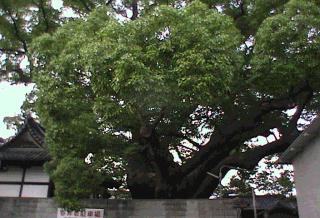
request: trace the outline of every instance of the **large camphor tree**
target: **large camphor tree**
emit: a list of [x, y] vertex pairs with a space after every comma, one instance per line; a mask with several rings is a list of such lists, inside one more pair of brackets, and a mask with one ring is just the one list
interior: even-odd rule
[[[316, 0], [251, 0], [161, 1], [66, 0], [62, 8], [55, 9], [50, 1], [40, 0], [21, 1], [3, 0], [0, 4], [0, 33], [1, 75], [11, 82], [36, 83], [33, 98], [29, 98], [29, 106], [33, 107], [46, 129], [46, 140], [52, 156], [47, 168], [55, 184], [57, 199], [66, 205], [91, 195], [105, 196], [106, 187], [118, 187], [125, 182], [133, 198], [208, 198], [219, 183], [218, 179], [211, 177], [207, 173], [219, 174], [221, 168], [226, 165], [251, 170], [266, 156], [284, 151], [300, 133], [303, 125], [300, 121], [312, 119], [319, 109], [320, 75], [320, 2]], [[255, 137], [274, 135], [274, 140], [259, 146], [253, 146]], [[225, 166], [221, 172], [224, 176], [228, 170]]]

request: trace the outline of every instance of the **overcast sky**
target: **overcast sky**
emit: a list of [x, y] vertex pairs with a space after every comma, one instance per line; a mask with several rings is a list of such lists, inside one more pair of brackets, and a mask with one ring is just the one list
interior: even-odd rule
[[28, 93], [32, 90], [32, 85], [27, 86], [23, 85], [10, 85], [10, 83], [6, 82], [1, 82], [0, 85], [0, 137], [4, 138], [8, 138], [9, 136], [14, 135], [15, 131], [13, 130], [8, 130], [7, 131], [6, 126], [3, 122], [3, 118], [7, 116], [14, 116], [19, 114], [20, 112], [20, 108], [25, 98], [25, 95]]

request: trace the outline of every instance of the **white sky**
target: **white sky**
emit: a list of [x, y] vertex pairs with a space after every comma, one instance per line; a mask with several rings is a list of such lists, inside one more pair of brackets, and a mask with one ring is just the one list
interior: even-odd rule
[[62, 0], [52, 0], [52, 4], [53, 8], [58, 9], [60, 9], [63, 5], [63, 4]]
[[25, 95], [31, 91], [33, 86], [31, 85], [27, 86], [23, 85], [10, 85], [10, 83], [6, 82], [1, 82], [0, 85], [0, 137], [5, 138], [7, 138], [15, 134], [15, 131], [6, 129], [6, 126], [3, 122], [3, 118], [7, 116], [14, 116], [19, 114], [20, 112], [20, 108], [25, 98]]

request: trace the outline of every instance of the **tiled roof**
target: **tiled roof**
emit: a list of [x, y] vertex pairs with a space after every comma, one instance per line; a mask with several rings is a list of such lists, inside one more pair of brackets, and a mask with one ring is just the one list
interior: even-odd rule
[[35, 149], [30, 148], [32, 149], [6, 149], [5, 151], [1, 152], [0, 153], [0, 160], [4, 161], [8, 160], [13, 161], [49, 161], [50, 159], [50, 157], [48, 151], [44, 149], [40, 149], [34, 148]]
[[0, 160], [3, 161], [46, 161], [50, 160], [49, 154], [45, 144], [44, 137], [45, 131], [43, 127], [38, 123], [30, 116], [26, 118], [26, 119], [23, 125], [16, 135], [11, 139], [5, 143], [0, 146]]

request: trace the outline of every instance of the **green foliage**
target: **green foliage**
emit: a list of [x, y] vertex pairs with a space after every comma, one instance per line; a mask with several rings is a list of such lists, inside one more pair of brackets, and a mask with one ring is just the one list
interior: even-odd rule
[[[165, 147], [152, 154], [159, 157], [168, 156], [164, 151], [174, 151], [180, 154], [182, 167], [188, 158], [197, 157], [196, 143], [205, 144], [214, 131], [225, 143], [218, 143], [218, 148], [203, 149], [209, 153], [198, 159], [203, 160], [219, 149], [231, 155], [249, 150], [246, 143], [253, 137], [271, 133], [265, 130], [280, 128], [286, 127], [291, 117], [279, 110], [265, 111], [249, 125], [245, 125], [231, 139], [222, 136], [243, 123], [272, 99], [291, 95], [293, 88], [306, 81], [313, 95], [306, 104], [303, 116], [309, 119], [319, 110], [319, 68], [320, 6], [318, 1], [296, 0], [238, 0], [186, 1], [140, 1], [66, 0], [62, 9], [70, 8], [75, 16], [71, 18], [63, 17], [63, 10], [53, 9], [49, 1], [6, 1], [0, 1], [0, 57], [1, 75], [11, 81], [36, 82], [36, 88], [25, 105], [25, 109], [34, 108], [46, 129], [46, 140], [53, 158], [46, 168], [56, 184], [56, 197], [65, 207], [78, 206], [77, 201], [90, 195], [104, 196], [106, 189], [104, 179], [113, 179], [124, 184], [121, 189], [126, 189], [125, 176], [129, 160], [139, 156], [133, 165], [147, 171], [136, 173], [147, 181], [153, 181], [155, 173], [154, 160], [150, 160], [150, 148], [141, 137], [141, 128], [154, 127], [161, 146]], [[252, 179], [248, 176], [241, 180], [234, 178], [232, 186], [237, 186], [236, 192], [248, 193], [249, 185], [242, 182]], [[273, 189], [280, 193], [284, 186], [288, 192], [291, 183], [286, 174]], [[259, 173], [255, 175], [259, 184], [275, 184], [269, 174]], [[129, 22], [127, 11], [132, 12], [137, 7], [139, 16]], [[287, 100], [299, 105], [304, 99], [290, 96]], [[185, 150], [180, 147], [186, 146], [185, 139], [194, 145]], [[291, 102], [284, 108], [293, 109]], [[22, 61], [27, 61], [26, 67], [22, 68]], [[232, 147], [236, 141], [239, 147]], [[180, 172], [177, 166], [174, 172]], [[176, 188], [178, 184], [169, 184]], [[248, 148], [242, 149], [243, 143]]]
[[[315, 91], [319, 91], [320, 84], [318, 83], [320, 78], [319, 70], [320, 44], [319, 34], [320, 28], [320, 22], [319, 18], [320, 14], [319, 8], [314, 1], [299, 1], [291, 0], [285, 7], [283, 13], [276, 15], [265, 20], [258, 32], [256, 36], [256, 44], [252, 62], [253, 72], [258, 90], [269, 94], [278, 95], [297, 85], [302, 80], [308, 80]], [[264, 86], [261, 84], [268, 84], [268, 86]]]
[[[86, 22], [71, 22], [51, 36], [47, 35], [40, 37], [34, 44], [36, 58], [39, 59], [39, 69], [37, 74], [39, 114], [45, 113], [44, 117], [54, 117], [60, 120], [70, 120], [93, 109], [92, 120], [101, 122], [104, 128], [111, 132], [128, 130], [133, 131], [132, 126], [141, 123], [147, 123], [155, 118], [161, 109], [165, 108], [169, 115], [168, 119], [177, 122], [182, 111], [194, 111], [194, 105], [200, 104], [204, 105], [213, 104], [226, 93], [237, 70], [241, 64], [240, 54], [236, 51], [236, 47], [239, 43], [239, 35], [229, 19], [213, 11], [208, 11], [204, 5], [196, 3], [180, 11], [167, 7], [159, 8], [152, 14], [133, 22], [123, 24], [102, 15], [107, 13], [101, 9], [93, 13]], [[203, 95], [193, 95], [201, 91]]]
[[[35, 42], [35, 45], [46, 49], [40, 49], [41, 53], [37, 54], [39, 58], [39, 62], [37, 80], [37, 110], [46, 128], [46, 138], [51, 153], [54, 157], [54, 167], [50, 167], [49, 171], [52, 176], [53, 180], [58, 182], [59, 186], [55, 192], [58, 199], [63, 205], [70, 207], [80, 198], [88, 197], [90, 194], [103, 195], [107, 187], [102, 187], [102, 181], [107, 177], [116, 174], [117, 170], [108, 173], [100, 170], [103, 167], [111, 167], [110, 163], [103, 159], [111, 155], [116, 159], [123, 152], [122, 149], [125, 144], [116, 137], [102, 134], [104, 130], [97, 121], [98, 118], [93, 111], [93, 101], [95, 97], [90, 86], [88, 86], [89, 74], [81, 73], [83, 65], [78, 57], [79, 49], [79, 45], [85, 45], [89, 39], [89, 33], [95, 34], [94, 31], [108, 19], [102, 12], [87, 21], [88, 26], [83, 26], [81, 22], [77, 21], [66, 24], [64, 29], [58, 30], [53, 36], [45, 35]], [[72, 169], [74, 177], [78, 179], [74, 186], [70, 189], [70, 182], [67, 177]], [[61, 53], [62, 54], [50, 63], [46, 63], [47, 58]], [[90, 154], [94, 155], [90, 160], [90, 164], [83, 161]], [[88, 174], [82, 175], [87, 178], [81, 179], [77, 177], [83, 172]], [[48, 66], [48, 71], [43, 71], [41, 66]], [[75, 41], [70, 40], [76, 35], [78, 36]], [[68, 164], [69, 161], [74, 161], [75, 164]], [[77, 191], [71, 191], [78, 186]], [[78, 164], [83, 167], [80, 170]], [[122, 179], [118, 175], [117, 180]], [[75, 70], [75, 66], [80, 67]]]
[[256, 167], [253, 171], [239, 171], [234, 175], [232, 175], [228, 183], [220, 186], [214, 191], [213, 196], [218, 197], [228, 197], [233, 195], [240, 196], [252, 196], [252, 188], [254, 188], [256, 195], [275, 195], [280, 197], [289, 198], [295, 195], [295, 185], [293, 179], [293, 171], [292, 166], [284, 165], [275, 163], [279, 158], [276, 154], [268, 157], [264, 158], [260, 165]]
[[265, 158], [261, 167], [256, 167], [248, 182], [253, 183], [257, 190], [264, 194], [278, 195], [289, 198], [295, 194], [295, 185], [293, 181], [294, 179], [293, 168], [291, 166], [280, 164], [275, 163], [279, 159], [279, 155], [273, 155]]
[[[153, 13], [136, 21], [122, 25], [113, 22], [101, 30], [101, 42], [88, 44], [84, 52], [90, 67], [99, 72], [92, 71], [92, 85], [96, 95], [95, 108], [101, 118], [115, 127], [119, 116], [124, 116], [136, 123], [141, 122], [147, 123], [155, 117], [163, 107], [168, 113], [173, 115], [171, 119], [175, 119], [174, 113], [180, 114], [180, 110], [193, 110], [194, 105], [200, 104], [205, 105], [214, 103], [227, 91], [240, 63], [241, 59], [235, 49], [239, 41], [238, 34], [231, 21], [214, 12], [207, 11], [205, 6], [196, 3], [181, 11], [166, 7], [159, 8]], [[202, 95], [193, 95], [201, 90]], [[95, 69], [102, 64], [103, 68]], [[118, 124], [123, 127], [123, 122]]]
[[261, 24], [265, 19], [269, 17], [282, 12], [284, 5], [290, 0], [267, 0], [269, 1], [261, 0], [229, 0], [202, 0], [212, 6], [217, 7], [221, 10], [226, 14], [234, 18], [235, 23], [237, 27], [241, 32], [241, 33], [247, 37], [255, 35]]
[[3, 122], [6, 123], [7, 129], [12, 129], [19, 130], [20, 128], [23, 124], [23, 119], [19, 116], [15, 116], [11, 117], [5, 117], [3, 118]]
[[226, 198], [234, 196], [250, 196], [252, 193], [252, 188], [251, 184], [247, 181], [249, 176], [249, 174], [247, 173], [238, 171], [236, 175], [233, 175], [228, 183], [229, 184], [223, 184], [225, 185], [220, 184], [217, 189], [213, 192], [212, 196], [216, 198]]
[[46, 32], [53, 32], [59, 25], [59, 12], [51, 7], [50, 2], [42, 0], [13, 0], [4, 0], [0, 2], [0, 78], [15, 83], [23, 82], [24, 83], [30, 83], [32, 78], [32, 65], [27, 63], [30, 58], [29, 49], [29, 45], [34, 38]]
[[[68, 159], [81, 161], [90, 153], [94, 154], [91, 165], [82, 167], [93, 168], [103, 167], [100, 160], [107, 156], [124, 157], [135, 152], [139, 145], [128, 141], [126, 134], [133, 134], [138, 131], [140, 125], [144, 125], [157, 118], [159, 111], [165, 109], [168, 121], [161, 126], [164, 130], [173, 125], [180, 129], [182, 124], [179, 117], [186, 111], [193, 112], [195, 105], [211, 105], [220, 100], [229, 89], [238, 69], [241, 65], [241, 53], [236, 49], [240, 42], [241, 37], [230, 19], [214, 11], [210, 11], [205, 5], [196, 2], [181, 10], [163, 6], [146, 16], [134, 22], [122, 23], [108, 16], [108, 10], [102, 7], [94, 11], [86, 21], [75, 21], [67, 23], [53, 34], [46, 34], [33, 41], [33, 58], [38, 61], [35, 66], [37, 89], [36, 109], [46, 129], [46, 139], [56, 164], [50, 171], [53, 179], [59, 183], [56, 193], [62, 203], [69, 205], [61, 199], [69, 199], [70, 192], [64, 193], [63, 189], [69, 187], [68, 180], [58, 176], [61, 171], [68, 172], [78, 165], [68, 165], [69, 169], [64, 169]], [[72, 191], [73, 196], [83, 197], [97, 186], [84, 180], [79, 180], [76, 186], [85, 185], [89, 191], [82, 195]], [[202, 91], [201, 95], [194, 94]]]
[[92, 168], [82, 159], [69, 157], [64, 157], [59, 163], [54, 171], [51, 175], [51, 177], [55, 183], [55, 192], [58, 193], [56, 196], [62, 207], [73, 209], [81, 209], [80, 199], [88, 198], [96, 193], [101, 192], [99, 184], [102, 184], [102, 179], [97, 172], [97, 171]]

